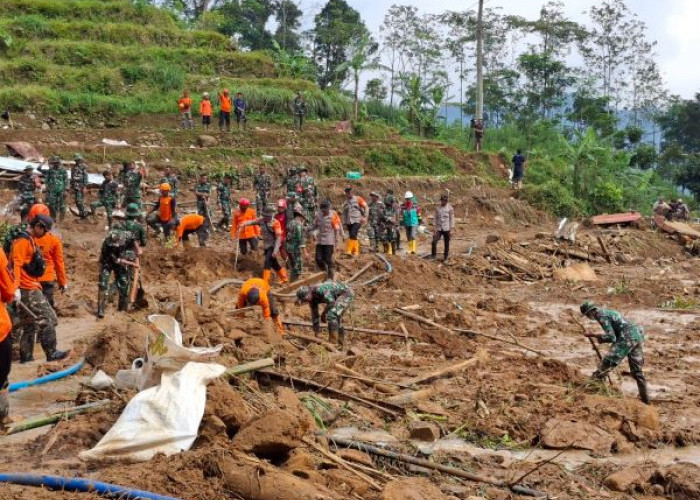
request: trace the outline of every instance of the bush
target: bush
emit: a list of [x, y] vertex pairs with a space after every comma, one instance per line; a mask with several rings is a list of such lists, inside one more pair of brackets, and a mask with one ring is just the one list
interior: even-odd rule
[[529, 203], [538, 208], [552, 213], [561, 217], [573, 217], [580, 216], [584, 211], [581, 206], [579, 201], [575, 199], [570, 190], [557, 181], [552, 179], [542, 184], [537, 185], [531, 184], [525, 184], [522, 190], [523, 196]]
[[366, 140], [387, 140], [395, 131], [383, 123], [381, 122], [375, 122], [360, 121], [352, 123], [352, 136]]
[[438, 149], [415, 146], [400, 147], [394, 146], [383, 148], [371, 148], [365, 154], [365, 162], [373, 171], [377, 175], [449, 175], [455, 173], [455, 165], [453, 160]]

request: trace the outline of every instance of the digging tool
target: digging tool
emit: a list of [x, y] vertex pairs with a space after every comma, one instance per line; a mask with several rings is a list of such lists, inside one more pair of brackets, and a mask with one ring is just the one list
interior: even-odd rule
[[[587, 337], [587, 338], [596, 354], [599, 362], [602, 362], [603, 358], [601, 353], [598, 347], [595, 342], [591, 337]], [[570, 310], [569, 314], [573, 321], [578, 324], [584, 333], [588, 332], [585, 325], [578, 320]], [[613, 381], [609, 373], [607, 376], [607, 378], [612, 388], [617, 388]]]
[[140, 267], [136, 267], [133, 279], [132, 288], [130, 298], [130, 303], [135, 307], [139, 309], [145, 309], [149, 307], [149, 303], [146, 297], [145, 289], [144, 291], [142, 283], [143, 274]]
[[27, 305], [20, 301], [19, 304], [22, 309], [29, 315], [34, 319], [37, 319], [37, 316]]
[[234, 270], [237, 270], [237, 264], [240, 251], [240, 235], [242, 227], [243, 226], [239, 226], [237, 231], [236, 244], [236, 250], [234, 264]]

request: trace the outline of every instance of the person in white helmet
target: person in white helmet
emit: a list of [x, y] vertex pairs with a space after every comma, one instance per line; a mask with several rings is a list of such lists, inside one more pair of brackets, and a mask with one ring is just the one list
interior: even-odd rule
[[421, 209], [411, 191], [406, 191], [404, 198], [404, 202], [401, 206], [401, 215], [400, 220], [406, 231], [407, 247], [408, 253], [415, 254], [417, 245], [416, 240], [415, 241], [418, 226], [421, 224]]

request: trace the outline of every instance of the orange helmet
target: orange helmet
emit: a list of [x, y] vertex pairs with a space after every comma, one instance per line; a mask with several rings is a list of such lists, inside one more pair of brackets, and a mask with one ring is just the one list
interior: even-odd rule
[[32, 221], [37, 215], [42, 214], [50, 217], [50, 211], [47, 205], [40, 203], [36, 204], [32, 205], [28, 215], [27, 220]]
[[171, 189], [171, 187], [169, 183], [162, 183], [161, 185], [160, 183], [159, 189], [162, 191], [170, 191]]

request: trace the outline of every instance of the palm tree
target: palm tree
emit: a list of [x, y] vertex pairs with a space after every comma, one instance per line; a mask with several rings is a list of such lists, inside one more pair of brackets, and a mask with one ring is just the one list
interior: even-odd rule
[[348, 60], [337, 67], [336, 72], [343, 73], [348, 70], [352, 73], [352, 77], [354, 85], [354, 119], [356, 122], [358, 118], [359, 98], [359, 83], [360, 75], [364, 70], [380, 69], [381, 67], [376, 60], [370, 59], [377, 50], [378, 46], [376, 42], [371, 38], [369, 32], [363, 30], [359, 37], [352, 43], [349, 51]]

